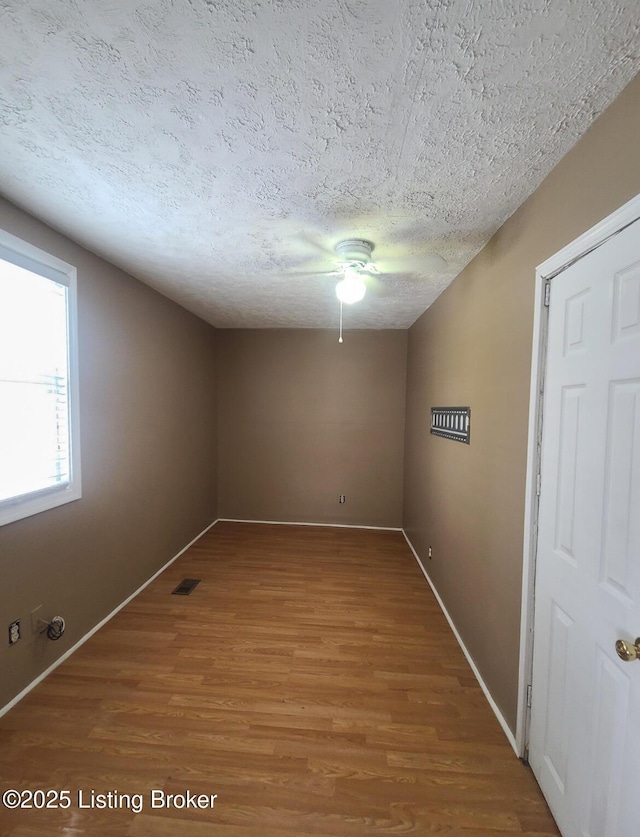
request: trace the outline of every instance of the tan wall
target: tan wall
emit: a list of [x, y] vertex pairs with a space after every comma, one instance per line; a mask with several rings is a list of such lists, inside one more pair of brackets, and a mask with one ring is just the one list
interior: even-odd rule
[[[334, 331], [310, 330], [228, 330], [219, 332], [221, 357], [219, 415], [219, 512], [221, 517], [263, 520], [339, 523], [397, 527], [401, 526], [406, 347], [407, 331], [349, 331], [341, 346]], [[338, 505], [339, 494], [346, 494], [346, 504]]]
[[[78, 267], [80, 391], [83, 497], [76, 502], [0, 527], [0, 624], [4, 639], [0, 644], [0, 708], [148, 578], [216, 517], [216, 455], [215, 330], [158, 294], [1, 200], [0, 227]], [[65, 636], [57, 642], [32, 637], [30, 625], [30, 611], [39, 604], [48, 615], [60, 614], [68, 621]], [[7, 647], [7, 624], [20, 618], [24, 638], [12, 648]]]
[[[529, 388], [536, 266], [640, 192], [640, 158], [637, 151], [640, 132], [640, 77], [636, 79], [502, 228], [483, 251], [409, 330], [405, 464], [405, 527], [490, 690], [511, 728], [515, 730]], [[472, 406], [471, 446], [429, 436], [430, 406], [468, 405]], [[428, 545], [433, 546], [433, 559], [427, 560]]]

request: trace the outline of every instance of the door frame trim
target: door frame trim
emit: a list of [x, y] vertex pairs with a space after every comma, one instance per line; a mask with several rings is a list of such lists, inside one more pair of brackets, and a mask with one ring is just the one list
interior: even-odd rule
[[533, 330], [526, 473], [521, 614], [518, 696], [515, 740], [519, 757], [526, 759], [528, 753], [529, 729], [528, 687], [532, 680], [534, 628], [534, 587], [537, 544], [538, 504], [539, 498], [537, 491], [543, 423], [543, 400], [547, 337], [548, 309], [544, 305], [545, 283], [632, 223], [640, 219], [640, 193], [538, 266], [535, 273], [535, 300]]

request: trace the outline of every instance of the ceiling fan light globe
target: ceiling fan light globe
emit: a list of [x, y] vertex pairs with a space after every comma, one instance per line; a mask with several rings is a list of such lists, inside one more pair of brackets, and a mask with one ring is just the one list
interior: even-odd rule
[[346, 304], [352, 304], [363, 299], [366, 291], [365, 285], [362, 279], [358, 277], [348, 276], [336, 285], [336, 294], [339, 300]]

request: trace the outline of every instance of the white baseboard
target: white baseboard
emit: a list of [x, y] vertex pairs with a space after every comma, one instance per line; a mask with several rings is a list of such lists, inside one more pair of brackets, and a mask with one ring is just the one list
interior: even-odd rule
[[146, 581], [134, 592], [105, 617], [70, 648], [56, 660], [7, 704], [0, 709], [0, 718], [20, 701], [37, 685], [42, 681], [120, 611], [154, 580], [218, 522], [217, 518], [203, 530]]
[[314, 522], [292, 521], [256, 520], [247, 519], [219, 518], [217, 522], [225, 522], [274, 525], [295, 526], [321, 527], [336, 528], [359, 529], [382, 531], [390, 531], [399, 532], [404, 531], [399, 527], [388, 527], [365, 525], [334, 523], [322, 523]]
[[493, 698], [462, 639], [441, 598], [404, 529], [402, 529], [403, 535], [431, 589], [451, 629], [463, 652], [488, 702], [514, 751], [518, 757], [521, 757], [516, 740], [503, 715]]

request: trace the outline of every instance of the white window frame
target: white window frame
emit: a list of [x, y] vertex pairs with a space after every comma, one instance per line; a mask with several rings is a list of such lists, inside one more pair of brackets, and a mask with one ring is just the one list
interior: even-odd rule
[[0, 526], [40, 513], [78, 499], [82, 496], [81, 487], [79, 392], [77, 325], [77, 272], [75, 267], [28, 243], [0, 229], [0, 258], [67, 287], [67, 348], [68, 370], [69, 437], [70, 470], [68, 483], [32, 492], [5, 500], [0, 505]]

